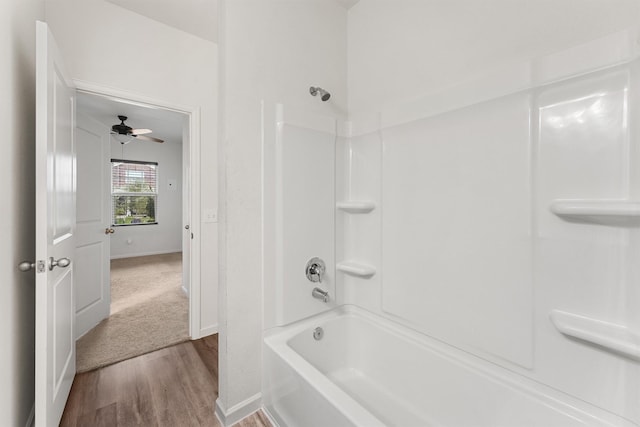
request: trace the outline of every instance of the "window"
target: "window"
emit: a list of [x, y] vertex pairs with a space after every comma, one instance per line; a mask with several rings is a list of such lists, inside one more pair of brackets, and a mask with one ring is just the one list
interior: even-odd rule
[[156, 216], [157, 206], [157, 172], [158, 164], [154, 162], [131, 161], [125, 160], [111, 159], [112, 183], [111, 189], [112, 203], [112, 225], [119, 226], [157, 224]]

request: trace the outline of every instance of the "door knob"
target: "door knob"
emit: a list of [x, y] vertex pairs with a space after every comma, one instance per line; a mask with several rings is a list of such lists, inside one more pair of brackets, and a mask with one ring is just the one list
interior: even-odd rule
[[46, 268], [44, 260], [40, 260], [36, 262], [25, 261], [21, 262], [18, 266], [19, 270], [23, 272], [27, 272], [35, 268], [37, 268], [37, 272], [41, 273], [45, 272]]
[[50, 257], [49, 268], [50, 271], [54, 269], [57, 265], [57, 267], [65, 268], [69, 266], [71, 264], [71, 260], [68, 258], [61, 258], [57, 260], [56, 260], [52, 257]]
[[105, 229], [105, 233], [106, 235], [115, 233], [115, 230], [113, 228], [109, 228], [109, 227]]
[[185, 228], [187, 230], [191, 229], [190, 228], [190, 226], [189, 225], [185, 225], [184, 229]]
[[19, 270], [23, 272], [27, 272], [34, 268], [35, 268], [35, 263], [34, 263], [27, 261], [22, 261], [18, 266]]

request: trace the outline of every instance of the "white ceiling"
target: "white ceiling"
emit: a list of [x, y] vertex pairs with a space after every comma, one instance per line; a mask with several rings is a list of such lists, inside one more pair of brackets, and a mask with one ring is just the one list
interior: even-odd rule
[[342, 4], [346, 9], [349, 9], [361, 0], [338, 0], [338, 2]]
[[109, 2], [149, 18], [194, 35], [213, 42], [217, 42], [218, 24], [218, 0], [213, 0], [106, 0]]
[[[217, 43], [218, 31], [218, 0], [106, 0], [109, 2], [136, 13], [207, 40]], [[353, 7], [360, 0], [335, 0], [347, 9]]]
[[[77, 112], [82, 113], [109, 127], [119, 122], [117, 115], [123, 115], [128, 117], [126, 124], [134, 129], [141, 128], [147, 128], [153, 131], [149, 136], [156, 137], [165, 140], [165, 143], [182, 143], [183, 125], [187, 115], [162, 109], [146, 107], [128, 103], [114, 99], [80, 92], [77, 95]], [[155, 143], [137, 139], [136, 143], [155, 144]]]

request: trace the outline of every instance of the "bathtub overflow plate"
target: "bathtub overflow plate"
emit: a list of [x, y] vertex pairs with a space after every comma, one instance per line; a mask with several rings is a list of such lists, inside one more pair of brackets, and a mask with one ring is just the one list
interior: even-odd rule
[[320, 327], [316, 327], [313, 332], [313, 336], [315, 340], [320, 340], [323, 338], [324, 334], [324, 332], [322, 328]]

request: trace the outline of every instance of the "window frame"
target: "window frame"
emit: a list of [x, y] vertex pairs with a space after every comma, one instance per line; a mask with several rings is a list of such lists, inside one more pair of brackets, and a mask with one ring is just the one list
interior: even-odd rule
[[[110, 161], [110, 200], [111, 216], [110, 221], [112, 227], [144, 226], [149, 225], [159, 225], [158, 216], [159, 183], [158, 174], [159, 167], [158, 162], [150, 161], [129, 160], [112, 158]], [[155, 192], [114, 192], [114, 172], [113, 174], [114, 163], [119, 163], [155, 166]], [[139, 196], [154, 197], [154, 209], [155, 213], [154, 218], [154, 222], [128, 223], [129, 224], [115, 224], [115, 197], [123, 197], [134, 197]]]

